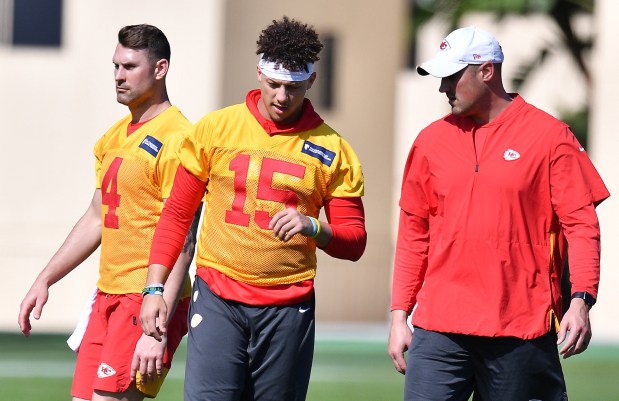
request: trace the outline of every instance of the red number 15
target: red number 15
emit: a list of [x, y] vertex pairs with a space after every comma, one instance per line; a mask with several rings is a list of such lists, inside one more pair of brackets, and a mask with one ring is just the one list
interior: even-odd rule
[[[300, 165], [280, 160], [268, 158], [263, 158], [261, 166], [256, 197], [257, 199], [274, 201], [284, 203], [287, 208], [292, 207], [296, 207], [299, 199], [297, 194], [293, 191], [277, 189], [272, 187], [273, 174], [277, 172], [300, 178], [303, 178], [305, 173], [305, 166]], [[231, 210], [226, 211], [226, 222], [232, 224], [244, 226], [248, 226], [250, 221], [251, 215], [243, 212], [244, 207], [247, 196], [247, 177], [250, 164], [250, 156], [245, 154], [240, 154], [231, 160], [229, 164], [229, 169], [235, 172], [234, 179], [234, 186], [235, 196], [233, 201]], [[271, 218], [268, 211], [256, 210], [254, 218], [257, 225], [263, 229], [268, 229], [268, 225]]]

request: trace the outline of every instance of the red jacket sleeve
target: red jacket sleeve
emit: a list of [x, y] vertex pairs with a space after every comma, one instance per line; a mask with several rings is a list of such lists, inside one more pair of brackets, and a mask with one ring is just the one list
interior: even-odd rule
[[200, 204], [206, 188], [206, 183], [199, 180], [186, 170], [183, 166], [179, 165], [175, 177], [170, 196], [166, 202], [157, 225], [155, 231], [150, 253], [149, 264], [160, 264], [172, 269], [182, 250], [188, 230], [193, 220], [195, 212]]
[[422, 286], [427, 268], [428, 262], [429, 234], [429, 225], [427, 219], [401, 210], [400, 215], [395, 257], [392, 290], [391, 310], [403, 310], [410, 314], [415, 306], [417, 295]]
[[563, 230], [568, 243], [568, 254], [569, 260], [570, 278], [572, 285], [572, 293], [585, 291], [597, 298], [597, 294], [600, 277], [600, 229], [598, 219], [593, 204], [589, 205], [567, 214], [560, 219]]
[[365, 227], [364, 207], [360, 197], [354, 198], [333, 198], [327, 201], [324, 207], [326, 216], [332, 231], [332, 237], [329, 243], [323, 250], [329, 255], [336, 258], [354, 261], [358, 260], [363, 254], [366, 246], [367, 238], [367, 234]]

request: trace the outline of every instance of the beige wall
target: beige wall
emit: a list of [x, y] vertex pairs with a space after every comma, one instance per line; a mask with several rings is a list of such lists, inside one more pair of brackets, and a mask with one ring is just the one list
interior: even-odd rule
[[[0, 329], [15, 330], [18, 304], [34, 279], [88, 205], [94, 186], [92, 148], [94, 143], [111, 124], [127, 112], [115, 102], [111, 66], [117, 31], [122, 25], [145, 22], [155, 24], [164, 30], [172, 45], [171, 71], [168, 81], [171, 98], [193, 122], [210, 110], [243, 100], [247, 90], [255, 86], [255, 43], [261, 30], [271, 22], [285, 14], [315, 26], [319, 32], [333, 34], [337, 37], [336, 104], [331, 111], [318, 110], [323, 117], [349, 140], [361, 158], [368, 188], [365, 200], [370, 241], [363, 260], [356, 264], [338, 261], [321, 254], [317, 291], [319, 295], [319, 316], [325, 320], [384, 320], [387, 314], [391, 249], [388, 215], [392, 201], [390, 187], [391, 164], [395, 75], [401, 66], [405, 16], [404, 0], [394, 1], [369, 13], [367, 7], [350, 7], [350, 3], [321, 1], [294, 5], [287, 1], [187, 1], [171, 6], [167, 1], [92, 1], [66, 0], [64, 10], [63, 48], [57, 50], [13, 48], [0, 45], [0, 58], [5, 60], [0, 82], [4, 95], [0, 100], [4, 126], [0, 184], [17, 197], [0, 197], [0, 265], [6, 269], [9, 280], [0, 296], [3, 306], [0, 318]], [[62, 281], [52, 287], [43, 319], [35, 324], [35, 330], [68, 330], [72, 327], [97, 278], [98, 252]]]
[[592, 136], [590, 140], [591, 155], [611, 194], [610, 198], [603, 203], [598, 209], [602, 234], [602, 252], [601, 259], [602, 267], [598, 301], [591, 314], [595, 338], [606, 341], [619, 342], [619, 322], [617, 310], [619, 303], [619, 227], [619, 164], [617, 154], [619, 147], [619, 135], [616, 118], [618, 104], [616, 97], [619, 90], [619, 82], [616, 71], [619, 66], [619, 53], [615, 51], [616, 40], [619, 36], [619, 25], [616, 18], [619, 13], [619, 2], [612, 0], [597, 0], [596, 5], [597, 29], [599, 33], [592, 60], [593, 96], [591, 128]]
[[[63, 46], [59, 49], [15, 48], [0, 44], [0, 89], [0, 116], [2, 123], [0, 154], [0, 263], [4, 278], [0, 295], [0, 330], [17, 330], [17, 315], [20, 302], [38, 273], [44, 266], [89, 204], [94, 188], [94, 159], [92, 153], [94, 143], [113, 123], [127, 113], [127, 109], [116, 103], [111, 59], [117, 42], [118, 29], [127, 24], [149, 23], [159, 26], [167, 35], [172, 47], [171, 67], [168, 84], [170, 98], [193, 120], [220, 105], [215, 88], [219, 87], [219, 64], [213, 61], [221, 58], [222, 40], [220, 36], [222, 1], [171, 3], [165, 0], [133, 1], [114, 0], [98, 1], [64, 0]], [[86, 299], [94, 287], [98, 274], [98, 252], [60, 283], [52, 287], [42, 321], [35, 323], [35, 330], [67, 330], [72, 328]], [[181, 17], [170, 18], [170, 12]]]
[[[405, 155], [419, 129], [449, 110], [438, 91], [438, 81], [431, 78], [420, 79], [414, 73], [402, 70], [407, 0], [328, 1], [294, 2], [283, 0], [190, 0], [172, 4], [164, 0], [88, 0], [65, 0], [64, 45], [58, 50], [12, 48], [0, 44], [0, 89], [0, 116], [3, 122], [0, 156], [0, 266], [5, 278], [0, 296], [0, 330], [17, 330], [16, 317], [22, 296], [89, 203], [94, 183], [92, 147], [97, 138], [127, 110], [114, 102], [111, 62], [117, 31], [122, 25], [145, 22], [155, 24], [165, 31], [172, 43], [172, 64], [168, 82], [171, 99], [194, 121], [215, 108], [243, 101], [246, 91], [255, 86], [255, 43], [262, 28], [284, 14], [314, 25], [320, 33], [333, 34], [337, 39], [337, 62], [335, 71], [336, 103], [332, 110], [318, 110], [325, 120], [350, 141], [362, 160], [367, 186], [365, 199], [369, 239], [366, 253], [359, 263], [341, 262], [319, 253], [317, 289], [319, 320], [386, 321], [399, 187]], [[595, 89], [592, 129], [591, 154], [612, 191], [617, 187], [617, 164], [613, 152], [618, 137], [613, 131], [613, 98], [619, 85], [609, 66], [619, 65], [616, 55], [608, 50], [619, 29], [610, 16], [619, 14], [618, 6], [612, 0], [598, 0], [598, 41], [594, 57]], [[596, 339], [619, 339], [619, 330], [613, 307], [619, 302], [619, 293], [612, 290], [619, 280], [617, 271], [619, 231], [611, 223], [617, 220], [616, 199], [612, 198], [600, 207], [603, 235], [603, 271], [600, 299], [592, 314]], [[41, 322], [35, 324], [36, 331], [70, 330], [97, 278], [98, 253], [53, 288]], [[536, 72], [522, 92], [526, 99], [553, 114], [580, 105], [584, 87], [571, 67], [560, 54], [553, 56], [546, 68]], [[552, 32], [542, 20], [508, 21], [498, 26], [486, 17], [477, 16], [475, 22], [496, 33], [506, 49], [506, 75], [512, 74], [518, 60], [524, 58]], [[445, 35], [444, 27], [433, 25], [425, 29], [420, 57], [431, 57], [435, 43]], [[535, 37], [522, 46], [524, 32]]]

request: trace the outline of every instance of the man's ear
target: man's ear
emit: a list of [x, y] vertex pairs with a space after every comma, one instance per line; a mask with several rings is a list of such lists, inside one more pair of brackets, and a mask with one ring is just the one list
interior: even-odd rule
[[159, 59], [155, 64], [155, 78], [158, 79], [164, 79], [167, 74], [169, 67], [169, 61], [166, 59]]
[[257, 77], [259, 82], [261, 82], [263, 73], [262, 72], [259, 66], [256, 66]]
[[493, 63], [489, 61], [487, 61], [480, 65], [479, 70], [481, 74], [481, 77], [483, 81], [487, 81], [491, 80], [495, 73], [495, 68]]
[[313, 72], [308, 79], [308, 85], [307, 89], [310, 89], [312, 86], [316, 78], [316, 72]]

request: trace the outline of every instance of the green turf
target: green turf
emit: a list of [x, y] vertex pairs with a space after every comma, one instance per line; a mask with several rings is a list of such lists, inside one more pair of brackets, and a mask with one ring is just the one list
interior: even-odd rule
[[344, 400], [402, 400], [404, 377], [395, 371], [386, 350], [386, 344], [374, 342], [368, 342], [318, 341], [315, 348], [315, 357], [307, 400], [311, 401]]
[[[337, 341], [318, 341], [316, 345], [315, 358], [307, 401], [382, 401], [401, 400], [403, 392], [403, 377], [394, 370], [386, 352], [386, 344], [381, 342]], [[40, 400], [51, 401], [67, 401], [74, 362], [73, 354], [66, 346], [66, 335], [34, 335], [28, 339], [18, 334], [0, 333], [0, 401]], [[619, 401], [619, 346], [606, 346], [594, 345], [586, 353], [563, 362], [568, 388], [570, 401]], [[185, 349], [184, 342], [179, 349], [174, 365], [158, 399], [160, 401], [175, 401], [182, 400]]]

